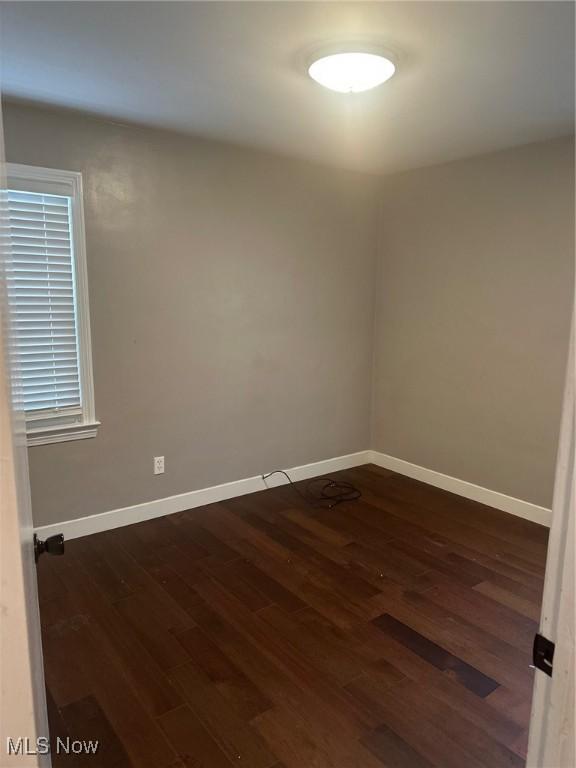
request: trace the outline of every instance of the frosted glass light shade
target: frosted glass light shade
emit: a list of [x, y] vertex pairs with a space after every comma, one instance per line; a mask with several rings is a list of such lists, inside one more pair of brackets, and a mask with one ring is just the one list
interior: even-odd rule
[[354, 93], [369, 90], [387, 81], [395, 73], [395, 66], [393, 62], [381, 55], [362, 52], [345, 52], [325, 56], [313, 62], [308, 71], [311, 78], [325, 87], [338, 92], [347, 93]]

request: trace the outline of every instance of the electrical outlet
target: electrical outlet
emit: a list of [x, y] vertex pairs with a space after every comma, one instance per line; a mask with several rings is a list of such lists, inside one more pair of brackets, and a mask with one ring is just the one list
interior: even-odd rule
[[154, 457], [153, 462], [154, 475], [163, 474], [165, 471], [165, 467], [164, 456], [157, 456], [159, 457]]

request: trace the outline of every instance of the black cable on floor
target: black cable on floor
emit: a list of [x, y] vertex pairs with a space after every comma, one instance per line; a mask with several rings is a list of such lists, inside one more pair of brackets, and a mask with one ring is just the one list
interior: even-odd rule
[[327, 508], [332, 508], [343, 502], [354, 501], [360, 499], [362, 495], [360, 490], [352, 484], [348, 482], [321, 477], [310, 480], [306, 485], [304, 494], [300, 489], [292, 480], [286, 471], [282, 470], [276, 470], [261, 476], [264, 481], [275, 474], [282, 474], [288, 481], [291, 486], [306, 503], [313, 506], [326, 504]]

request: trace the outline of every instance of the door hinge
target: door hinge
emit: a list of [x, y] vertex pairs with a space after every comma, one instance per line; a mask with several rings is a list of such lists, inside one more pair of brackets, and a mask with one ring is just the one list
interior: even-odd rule
[[64, 534], [57, 534], [49, 537], [45, 540], [40, 540], [35, 533], [33, 538], [35, 561], [38, 562], [39, 557], [45, 552], [51, 555], [64, 555]]
[[536, 634], [534, 638], [533, 651], [533, 666], [538, 669], [546, 673], [547, 675], [552, 676], [553, 666], [553, 660], [555, 648], [555, 643], [540, 634]]

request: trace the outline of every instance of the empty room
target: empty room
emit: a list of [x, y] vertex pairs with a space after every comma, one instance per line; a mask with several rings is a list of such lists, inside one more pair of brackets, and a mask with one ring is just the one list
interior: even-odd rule
[[0, 767], [62, 768], [574, 768], [574, 180], [574, 2], [209, 2], [0, 2], [2, 249], [0, 363], [1, 514], [0, 519]]

